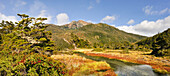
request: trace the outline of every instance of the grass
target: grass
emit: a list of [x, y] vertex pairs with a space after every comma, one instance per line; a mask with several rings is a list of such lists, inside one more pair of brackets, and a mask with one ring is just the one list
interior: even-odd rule
[[154, 69], [153, 71], [160, 74], [170, 74], [170, 72], [166, 71], [168, 70], [164, 70], [157, 68], [159, 69]]
[[69, 75], [76, 76], [88, 75], [103, 76], [116, 76], [116, 75], [112, 69], [111, 69], [110, 65], [105, 62], [101, 61], [103, 62], [98, 62], [88, 59], [85, 58], [77, 55], [76, 54], [70, 55], [65, 54], [62, 54], [58, 55], [52, 55], [51, 57], [62, 62], [66, 64], [67, 66], [66, 68], [70, 69], [69, 70]]
[[126, 54], [122, 53], [114, 53], [116, 52], [110, 53], [101, 52], [103, 53], [91, 52], [84, 53], [87, 55], [92, 56], [94, 56], [105, 57], [111, 59], [116, 59], [120, 60], [124, 62], [130, 62], [140, 64], [146, 64], [152, 66], [153, 69], [157, 69], [154, 71], [162, 73], [169, 73], [170, 71], [169, 63], [167, 62], [162, 62], [164, 61], [168, 61], [168, 58], [156, 57], [152, 55], [144, 55], [144, 54], [143, 52], [135, 51], [129, 51], [129, 52], [128, 54], [124, 53]]
[[126, 54], [130, 53], [128, 49], [126, 49], [119, 52], [122, 54]]
[[94, 52], [102, 52], [105, 51], [101, 48], [95, 48], [91, 51]]
[[105, 62], [92, 62], [94, 63], [89, 63], [85, 64], [80, 67], [80, 70], [79, 70], [73, 74], [73, 76], [77, 76], [86, 75], [91, 75], [91, 74], [99, 76], [103, 74], [103, 72], [107, 72], [106, 71], [111, 69], [109, 64], [108, 64]]

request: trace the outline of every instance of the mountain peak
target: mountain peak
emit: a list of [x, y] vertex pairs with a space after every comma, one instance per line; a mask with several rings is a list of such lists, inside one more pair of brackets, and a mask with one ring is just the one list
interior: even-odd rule
[[73, 29], [79, 28], [89, 24], [92, 24], [87, 22], [86, 22], [82, 20], [77, 20], [79, 21], [72, 21], [71, 23], [64, 25], [64, 26], [68, 28]]

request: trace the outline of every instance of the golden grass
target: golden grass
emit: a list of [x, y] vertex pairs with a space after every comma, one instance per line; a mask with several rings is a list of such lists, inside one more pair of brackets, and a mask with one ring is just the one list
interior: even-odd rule
[[116, 76], [116, 75], [112, 69], [111, 69], [110, 65], [105, 62], [98, 62], [88, 59], [87, 59], [83, 57], [81, 57], [75, 54], [71, 55], [63, 54], [59, 54], [61, 55], [52, 55], [51, 58], [53, 58], [62, 62], [66, 64], [68, 69], [69, 69], [69, 75], [74, 76], [90, 75], [101, 76]]

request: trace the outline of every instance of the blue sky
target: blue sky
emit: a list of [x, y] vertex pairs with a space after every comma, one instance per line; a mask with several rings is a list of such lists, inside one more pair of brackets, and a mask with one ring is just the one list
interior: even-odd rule
[[78, 20], [82, 20], [94, 23], [100, 23], [100, 22], [109, 24], [127, 32], [143, 35], [148, 36], [152, 36], [157, 33], [165, 30], [170, 27], [170, 0], [0, 0], [0, 20], [10, 20], [15, 21], [21, 19], [15, 14], [19, 13], [23, 13], [36, 17], [46, 17], [49, 19], [45, 22], [47, 23], [58, 24], [65, 24], [70, 22], [74, 20], [76, 21]]

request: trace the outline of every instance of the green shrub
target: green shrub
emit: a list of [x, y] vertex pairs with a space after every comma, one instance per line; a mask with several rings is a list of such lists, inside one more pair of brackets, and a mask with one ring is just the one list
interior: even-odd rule
[[163, 50], [159, 50], [157, 56], [168, 56], [169, 55], [170, 57], [170, 49], [161, 49]]
[[40, 38], [39, 41], [44, 42], [48, 40], [45, 38]]
[[[38, 76], [42, 75], [46, 76], [51, 75], [57, 76], [61, 76], [65, 75], [67, 71], [64, 64], [47, 56], [46, 51], [47, 51], [51, 53], [54, 49], [54, 45], [52, 41], [48, 38], [50, 36], [45, 32], [47, 31], [41, 30], [46, 28], [47, 27], [43, 25], [42, 21], [46, 19], [42, 18], [40, 18], [36, 19], [31, 17], [29, 19], [28, 15], [22, 14], [23, 15], [19, 14], [17, 15], [21, 16], [22, 20], [18, 22], [15, 23], [17, 24], [10, 23], [10, 25], [8, 21], [0, 23], [0, 32], [0, 40], [4, 41], [0, 44], [0, 76], [27, 76], [25, 75]], [[29, 24], [33, 25], [32, 27], [28, 26]], [[38, 42], [37, 40], [38, 39], [42, 42]], [[41, 23], [36, 23], [38, 22], [39, 22], [40, 19]], [[28, 30], [24, 30], [24, 28], [26, 29], [30, 29]], [[31, 23], [34, 22], [36, 22], [35, 23]]]
[[18, 57], [16, 53], [16, 55], [12, 55], [17, 59], [16, 61], [12, 63], [9, 60], [11, 59], [12, 60], [14, 59], [8, 58], [4, 60], [1, 60], [0, 65], [0, 75], [4, 76], [5, 75], [37, 75], [35, 76], [40, 75], [50, 75], [61, 76], [67, 73], [67, 71], [65, 67], [66, 67], [65, 64], [62, 63], [58, 61], [46, 56], [47, 55], [41, 55], [37, 53], [33, 54], [32, 52], [32, 54], [24, 55], [22, 57], [22, 55]]

